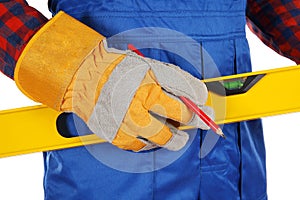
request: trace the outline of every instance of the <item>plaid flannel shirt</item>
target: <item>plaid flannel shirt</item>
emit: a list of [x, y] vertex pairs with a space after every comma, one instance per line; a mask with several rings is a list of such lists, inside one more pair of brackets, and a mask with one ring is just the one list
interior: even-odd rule
[[[291, 59], [300, 64], [300, 0], [247, 0], [247, 23], [251, 30], [267, 45], [282, 55]], [[15, 65], [24, 47], [37, 30], [47, 22], [47, 19], [41, 14], [33, 8], [29, 6], [24, 0], [0, 0], [0, 70], [9, 77], [13, 79]]]
[[300, 64], [300, 0], [248, 0], [247, 13], [247, 22], [248, 26], [252, 32], [256, 34], [265, 44], [280, 54]]
[[25, 0], [14, 0], [6, 1], [0, 0], [0, 70], [6, 75], [11, 78], [13, 78], [15, 65], [22, 51], [30, 39], [35, 33], [43, 24], [47, 22], [47, 19], [41, 14], [33, 8], [28, 5]]

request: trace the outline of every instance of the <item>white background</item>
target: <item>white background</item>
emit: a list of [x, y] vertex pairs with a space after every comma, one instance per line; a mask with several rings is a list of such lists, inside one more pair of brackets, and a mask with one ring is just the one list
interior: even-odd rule
[[[300, 173], [300, 166], [299, 159], [300, 146], [298, 143], [300, 136], [299, 113], [295, 113], [273, 117], [263, 118], [267, 156], [267, 166], [268, 194], [270, 200], [295, 199], [300, 199], [299, 187]], [[43, 160], [41, 152], [33, 154], [18, 156], [0, 159], [0, 200], [43, 200]], [[280, 67], [286, 66], [295, 65], [293, 62], [278, 55], [264, 45], [251, 33], [247, 29], [247, 36], [249, 40], [252, 58], [253, 70], [255, 71]], [[34, 103], [22, 95], [15, 86], [14, 82], [9, 79], [0, 73], [0, 110], [30, 105], [33, 105]], [[47, 0], [28, 0], [29, 4], [40, 10], [45, 15], [50, 19], [51, 15], [47, 9]]]

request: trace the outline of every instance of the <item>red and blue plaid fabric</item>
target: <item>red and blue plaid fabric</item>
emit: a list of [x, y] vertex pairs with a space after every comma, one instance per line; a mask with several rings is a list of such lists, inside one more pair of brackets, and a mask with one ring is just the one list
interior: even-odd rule
[[282, 55], [300, 64], [300, 0], [248, 0], [247, 11], [247, 23], [250, 29], [268, 46]]
[[27, 4], [25, 0], [6, 1], [0, 0], [0, 70], [6, 75], [11, 78], [13, 78], [15, 65], [23, 49], [29, 40], [42, 25], [48, 21], [44, 16], [34, 9]]
[[[282, 55], [291, 59], [300, 64], [300, 0], [247, 0], [247, 22], [250, 29], [268, 46]], [[29, 6], [24, 0], [0, 0], [0, 71], [13, 79], [15, 65], [20, 54], [27, 43], [33, 35], [47, 20], [45, 17], [33, 8]]]

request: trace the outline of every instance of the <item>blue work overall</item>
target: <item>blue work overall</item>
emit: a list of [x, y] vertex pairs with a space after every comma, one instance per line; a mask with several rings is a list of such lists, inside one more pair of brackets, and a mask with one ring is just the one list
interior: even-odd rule
[[[248, 121], [224, 125], [223, 130], [228, 139], [217, 138], [211, 150], [199, 152], [202, 144], [209, 142], [206, 138], [210, 133], [199, 130], [189, 130], [190, 140], [188, 145], [180, 152], [173, 152], [160, 149], [139, 153], [130, 152], [121, 150], [108, 143], [48, 152], [44, 153], [45, 161], [45, 170], [44, 187], [46, 200], [88, 200], [92, 199], [107, 200], [146, 200], [150, 199], [161, 200], [191, 200], [195, 199], [208, 200], [260, 200], [267, 199], [266, 188], [265, 153], [261, 120]], [[222, 76], [251, 71], [249, 49], [245, 34], [245, 16], [246, 0], [190, 0], [186, 1], [178, 0], [100, 0], [96, 1], [88, 0], [49, 0], [49, 7], [54, 15], [61, 10], [76, 18], [108, 38], [125, 31], [140, 28], [150, 27], [168, 31], [173, 30], [177, 35], [184, 34], [187, 39], [172, 37], [166, 37], [160, 40], [153, 39], [158, 48], [145, 48], [141, 50], [145, 56], [175, 64], [198, 78], [206, 78], [217, 76], [212, 69], [215, 65]], [[181, 56], [164, 48], [171, 43], [174, 48], [183, 49], [201, 66], [194, 66]], [[76, 117], [70, 116], [67, 124], [70, 131], [74, 133], [83, 128], [79, 125], [72, 127]], [[188, 41], [196, 41], [199, 47], [196, 51], [190, 51]], [[135, 41], [149, 40], [149, 36], [145, 30], [147, 37], [137, 33]], [[126, 42], [126, 37], [122, 37], [122, 44]]]

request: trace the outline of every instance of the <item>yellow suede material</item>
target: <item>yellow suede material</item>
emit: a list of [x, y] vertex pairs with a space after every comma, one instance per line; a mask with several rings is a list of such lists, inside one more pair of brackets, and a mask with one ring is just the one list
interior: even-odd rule
[[60, 110], [64, 95], [74, 75], [87, 55], [95, 48], [104, 37], [95, 31], [71, 17], [63, 12], [60, 12], [53, 18], [36, 33], [25, 48], [17, 63], [15, 73], [15, 79], [17, 84], [21, 91], [31, 98], [48, 106], [57, 110]]
[[146, 146], [147, 145], [136, 138], [136, 137], [129, 135], [121, 130], [119, 130], [118, 133], [115, 138], [112, 142], [112, 144], [122, 149], [128, 150], [137, 151], [141, 150], [142, 148]]
[[102, 88], [107, 81], [110, 75], [116, 66], [124, 59], [125, 55], [113, 53], [109, 53], [105, 51], [102, 41], [84, 60], [81, 64], [79, 69], [74, 76], [69, 87], [68, 88], [66, 93], [64, 96], [61, 108], [62, 111], [71, 111], [75, 113], [81, 117], [84, 121], [88, 121], [89, 117], [92, 113], [93, 109], [95, 105]]
[[[139, 136], [148, 139], [148, 140], [157, 144], [162, 145], [166, 144], [170, 139], [172, 135], [169, 128], [165, 125], [164, 121], [159, 121], [148, 112], [151, 111], [161, 116], [180, 122], [185, 123], [189, 122], [192, 118], [193, 114], [183, 103], [172, 98], [165, 94], [155, 80], [155, 78], [151, 72], [149, 70], [137, 91], [134, 97], [124, 118], [120, 128], [117, 134], [125, 134], [135, 137]], [[119, 138], [117, 136], [114, 140], [115, 143], [118, 143]]]

